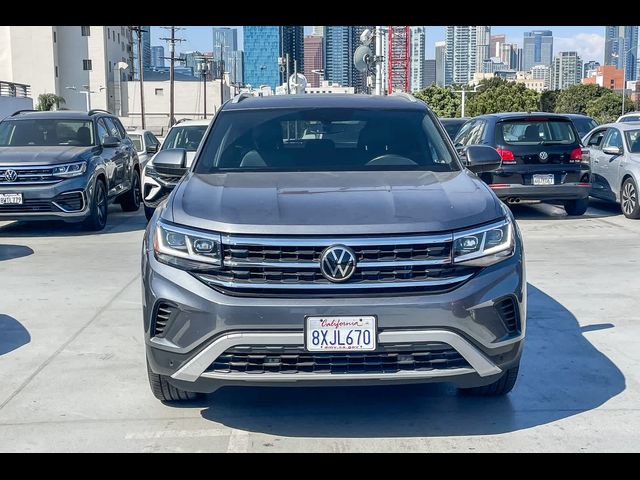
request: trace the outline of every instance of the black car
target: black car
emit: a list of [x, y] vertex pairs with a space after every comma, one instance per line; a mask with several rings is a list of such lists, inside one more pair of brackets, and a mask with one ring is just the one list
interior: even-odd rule
[[109, 202], [118, 202], [124, 211], [137, 211], [141, 203], [140, 172], [138, 157], [133, 144], [118, 118], [108, 112], [100, 110], [85, 112], [63, 111], [46, 112], [19, 111], [0, 122], [0, 220], [62, 220], [68, 222], [82, 222], [87, 230], [100, 230], [105, 227], [107, 219], [107, 207]]
[[482, 173], [481, 178], [492, 188], [499, 198], [508, 203], [519, 203], [523, 201], [535, 201], [562, 204], [569, 215], [582, 215], [588, 207], [590, 167], [582, 158], [582, 144], [576, 128], [568, 116], [548, 113], [516, 112], [518, 113], [501, 113], [478, 116], [470, 120], [464, 125], [455, 138], [454, 143], [462, 155], [468, 146], [478, 144], [488, 145], [496, 148], [502, 158], [502, 167], [498, 170]]
[[454, 139], [457, 134], [462, 127], [469, 119], [467, 118], [439, 118], [440, 121], [450, 138]]
[[588, 133], [593, 129], [599, 125], [597, 121], [591, 117], [581, 114], [562, 114], [569, 118], [573, 123], [581, 139]]

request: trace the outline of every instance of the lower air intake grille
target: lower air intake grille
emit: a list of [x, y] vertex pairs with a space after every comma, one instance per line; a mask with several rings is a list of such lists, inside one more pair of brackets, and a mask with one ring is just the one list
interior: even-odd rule
[[519, 330], [519, 324], [518, 313], [515, 302], [513, 298], [507, 298], [500, 301], [495, 304], [495, 307], [503, 322], [506, 328], [509, 333], [513, 333]]
[[155, 317], [154, 326], [154, 336], [162, 337], [169, 322], [174, 315], [177, 311], [177, 308], [169, 304], [165, 303], [160, 303], [157, 308]]

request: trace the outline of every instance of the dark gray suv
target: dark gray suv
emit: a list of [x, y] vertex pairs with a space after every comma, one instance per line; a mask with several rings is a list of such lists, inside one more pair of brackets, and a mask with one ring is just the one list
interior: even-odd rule
[[[462, 165], [444, 129], [424, 103], [404, 94], [385, 97], [358, 95], [290, 95], [259, 98], [239, 96], [224, 105], [205, 135], [191, 168], [150, 221], [144, 239], [142, 256], [144, 324], [149, 381], [156, 397], [164, 401], [186, 400], [226, 385], [361, 385], [424, 382], [452, 382], [463, 390], [485, 395], [505, 395], [515, 384], [524, 341], [526, 311], [524, 254], [520, 234], [511, 213], [474, 173], [499, 168], [499, 154], [489, 146], [471, 146], [466, 150], [467, 166]], [[155, 156], [154, 167], [182, 174], [186, 158], [184, 150], [168, 149]]]
[[60, 111], [49, 112], [19, 111], [0, 122], [0, 220], [63, 220], [67, 222], [82, 222], [87, 230], [101, 230], [106, 226], [108, 202], [118, 202], [124, 211], [138, 211], [141, 202], [140, 171], [138, 158], [135, 148], [118, 118], [106, 111], [92, 110], [88, 112]]

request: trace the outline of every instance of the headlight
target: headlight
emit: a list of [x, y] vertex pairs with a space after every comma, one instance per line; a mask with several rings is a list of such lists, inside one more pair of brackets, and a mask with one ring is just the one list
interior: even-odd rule
[[457, 264], [464, 263], [465, 265], [480, 266], [488, 266], [499, 262], [513, 255], [515, 242], [514, 235], [514, 227], [511, 218], [507, 217], [503, 220], [487, 226], [465, 231], [455, 233], [453, 243], [453, 261]]
[[221, 241], [220, 234], [207, 233], [167, 224], [158, 220], [156, 225], [154, 239], [154, 250], [157, 261], [179, 268], [191, 270], [202, 270], [221, 265]]
[[53, 167], [52, 172], [54, 176], [67, 178], [72, 177], [79, 176], [85, 173], [87, 166], [87, 162], [79, 162], [70, 164], [60, 165]]

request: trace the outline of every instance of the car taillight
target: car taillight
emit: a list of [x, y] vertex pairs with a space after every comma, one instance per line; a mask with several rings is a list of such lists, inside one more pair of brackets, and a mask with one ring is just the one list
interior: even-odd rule
[[500, 148], [496, 149], [502, 159], [503, 163], [508, 164], [512, 164], [516, 163], [514, 157], [514, 155], [512, 151]]
[[583, 150], [580, 146], [579, 148], [573, 149], [570, 155], [570, 163], [579, 163], [583, 161]]

